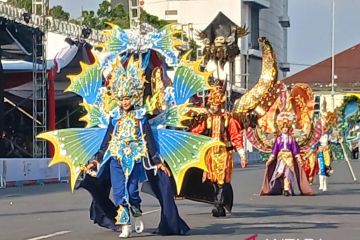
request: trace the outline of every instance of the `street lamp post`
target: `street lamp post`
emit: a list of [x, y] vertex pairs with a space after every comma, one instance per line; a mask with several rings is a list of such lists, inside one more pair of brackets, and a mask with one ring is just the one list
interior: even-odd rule
[[332, 0], [332, 30], [331, 49], [332, 53], [331, 70], [331, 89], [332, 105], [332, 109], [334, 112], [335, 106], [335, 101], [334, 97], [335, 93], [334, 83], [335, 77], [335, 70], [334, 66], [335, 62], [334, 52], [335, 34], [335, 0]]

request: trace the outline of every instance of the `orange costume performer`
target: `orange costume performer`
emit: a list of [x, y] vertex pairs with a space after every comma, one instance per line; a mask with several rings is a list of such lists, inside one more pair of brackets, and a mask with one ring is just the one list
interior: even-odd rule
[[315, 175], [318, 171], [317, 151], [317, 148], [314, 144], [309, 151], [305, 154], [304, 159], [305, 159], [304, 166], [304, 170], [306, 174], [306, 176], [310, 184], [312, 184], [314, 180]]
[[[212, 211], [213, 216], [216, 217], [225, 216], [224, 202], [229, 202], [226, 198], [225, 200], [224, 185], [226, 184], [230, 184], [233, 167], [233, 148], [239, 153], [241, 160], [241, 164], [244, 168], [247, 164], [247, 162], [243, 146], [243, 141], [242, 128], [239, 121], [233, 117], [230, 113], [221, 108], [226, 98], [221, 88], [217, 87], [211, 90], [208, 102], [211, 105], [203, 120], [191, 129], [191, 133], [204, 134], [225, 143], [225, 146], [217, 146], [210, 148], [206, 156], [206, 165], [209, 172], [203, 172], [202, 180], [203, 182], [207, 181], [213, 184], [215, 195], [214, 203], [215, 207]], [[227, 208], [230, 212], [232, 204], [232, 198], [227, 206]]]

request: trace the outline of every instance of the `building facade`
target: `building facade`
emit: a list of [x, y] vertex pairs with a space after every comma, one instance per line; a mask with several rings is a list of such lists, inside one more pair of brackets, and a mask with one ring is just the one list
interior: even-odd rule
[[283, 78], [289, 70], [287, 62], [287, 29], [290, 25], [288, 14], [288, 0], [165, 0], [161, 1], [155, 0], [145, 0], [143, 8], [149, 13], [157, 16], [162, 19], [182, 24], [187, 32], [188, 29], [201, 30], [205, 29], [220, 11], [222, 12], [235, 23], [239, 26], [247, 25], [250, 34], [239, 40], [239, 45], [241, 50], [241, 54], [235, 61], [234, 81], [237, 89], [242, 90], [250, 88], [254, 85], [260, 76], [261, 68], [261, 53], [257, 39], [263, 36], [268, 38], [274, 48], [279, 66], [280, 71], [279, 78]]

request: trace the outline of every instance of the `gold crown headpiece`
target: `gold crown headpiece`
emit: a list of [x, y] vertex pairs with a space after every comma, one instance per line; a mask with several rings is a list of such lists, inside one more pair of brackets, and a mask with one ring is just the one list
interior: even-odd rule
[[117, 57], [115, 64], [112, 65], [112, 70], [110, 74], [110, 80], [109, 82], [111, 95], [115, 98], [119, 100], [125, 97], [129, 97], [132, 101], [132, 105], [143, 106], [143, 96], [144, 86], [143, 69], [139, 65], [139, 61], [134, 61], [132, 56], [128, 62], [126, 69], [124, 67], [121, 63]]
[[292, 125], [295, 119], [295, 117], [293, 113], [289, 112], [281, 112], [277, 117], [276, 122], [279, 129], [281, 129], [286, 126], [286, 127], [291, 128], [292, 128]]
[[222, 88], [223, 87], [217, 86], [211, 89], [209, 94], [208, 101], [211, 105], [221, 105], [226, 101], [226, 97], [225, 93]]

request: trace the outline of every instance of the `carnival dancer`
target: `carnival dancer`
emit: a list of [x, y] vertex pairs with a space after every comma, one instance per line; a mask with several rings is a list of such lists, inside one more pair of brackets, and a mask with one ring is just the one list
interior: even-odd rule
[[313, 182], [318, 171], [318, 164], [317, 155], [316, 151], [317, 149], [316, 145], [312, 145], [310, 149], [305, 153], [304, 158], [304, 165], [303, 165], [305, 173], [310, 185], [312, 185]]
[[330, 150], [328, 135], [324, 134], [320, 139], [317, 150], [317, 159], [319, 168], [318, 172], [319, 178], [319, 190], [323, 191], [327, 191], [327, 179], [333, 172], [333, 170], [331, 164], [331, 148]]
[[[99, 225], [114, 230], [118, 230], [120, 224], [123, 230], [119, 237], [128, 237], [131, 231], [129, 224], [131, 211], [136, 216], [141, 215], [140, 204], [141, 200], [138, 194], [138, 183], [147, 179], [152, 191], [161, 204], [161, 220], [156, 233], [165, 235], [178, 234], [185, 234], [189, 229], [185, 222], [181, 219], [174, 201], [174, 193], [167, 166], [171, 168], [173, 176], [177, 176], [178, 182], [182, 179], [169, 163], [178, 163], [178, 159], [165, 158], [157, 154], [161, 149], [160, 141], [153, 138], [154, 129], [166, 130], [158, 128], [157, 123], [150, 125], [146, 120], [146, 115], [153, 112], [154, 102], [152, 97], [147, 98], [143, 104], [144, 93], [145, 71], [149, 66], [149, 61], [153, 51], [162, 55], [165, 59], [167, 65], [173, 66], [178, 63], [177, 47], [184, 43], [175, 37], [178, 32], [173, 24], [144, 34], [132, 30], [126, 31], [113, 24], [109, 23], [111, 29], [104, 30], [105, 40], [96, 47], [102, 52], [94, 52], [94, 62], [90, 64], [79, 62], [82, 70], [80, 74], [68, 76], [71, 82], [66, 91], [72, 92], [80, 96], [83, 100], [81, 104], [85, 109], [87, 113], [79, 119], [86, 122], [86, 127], [62, 129], [41, 133], [37, 137], [50, 141], [54, 146], [54, 156], [48, 166], [64, 163], [69, 167], [71, 192], [77, 187], [82, 187], [89, 191], [93, 198], [90, 210], [90, 218]], [[77, 180], [86, 171], [90, 174], [85, 174], [85, 179], [77, 186]], [[109, 197], [110, 189], [113, 189], [115, 205]], [[192, 146], [195, 141], [201, 144], [210, 140], [205, 138], [201, 143], [197, 138], [193, 138]], [[164, 142], [170, 139], [160, 135], [156, 137]], [[178, 145], [182, 146], [189, 142], [187, 138]], [[139, 55], [139, 61], [133, 60]], [[159, 159], [166, 159], [166, 164]], [[188, 160], [184, 165], [189, 167]], [[198, 148], [200, 156], [202, 148]]]
[[[159, 199], [162, 209], [162, 218], [157, 233], [162, 234], [185, 234], [189, 229], [185, 222], [180, 218], [174, 200], [174, 196], [169, 178], [170, 172], [166, 166], [161, 160], [158, 155], [150, 127], [144, 115], [144, 109], [141, 108], [142, 104], [143, 90], [142, 85], [135, 82], [135, 78], [124, 79], [112, 81], [112, 91], [120, 105], [113, 110], [106, 133], [100, 148], [94, 159], [87, 167], [88, 170], [97, 170], [102, 163], [107, 161], [109, 162], [110, 180], [112, 188], [114, 201], [116, 208], [115, 225], [121, 226], [121, 231], [120, 238], [125, 238], [129, 237], [132, 230], [130, 222], [130, 211], [135, 218], [141, 217], [142, 213], [140, 206], [141, 201], [138, 187], [139, 183], [149, 179], [152, 190]], [[103, 221], [100, 216], [93, 216], [96, 222]], [[85, 188], [92, 192], [91, 186], [82, 184]], [[154, 171], [153, 166], [160, 170], [157, 174]]]
[[223, 109], [223, 105], [226, 99], [226, 95], [221, 87], [217, 86], [210, 90], [210, 94], [208, 99], [209, 107], [208, 112], [202, 121], [193, 127], [190, 131], [197, 134], [204, 134], [225, 143], [225, 146], [216, 146], [209, 149], [206, 156], [206, 165], [209, 172], [203, 171], [202, 179], [203, 184], [206, 180], [211, 183], [214, 189], [215, 196], [213, 201], [215, 206], [212, 211], [212, 215], [215, 217], [219, 217], [226, 216], [224, 205], [227, 206], [227, 210], [231, 212], [232, 202], [232, 193], [231, 194], [231, 200], [225, 199], [228, 194], [224, 193], [228, 189], [232, 192], [231, 184], [229, 189], [226, 185], [230, 185], [233, 167], [233, 150], [236, 150], [240, 156], [242, 167], [246, 167], [248, 163], [243, 146], [243, 140], [242, 129], [239, 121], [233, 117], [229, 112]]
[[[62, 129], [44, 133], [36, 136], [48, 140], [54, 145], [55, 154], [49, 165], [65, 162], [69, 167], [71, 191], [75, 189], [77, 179], [82, 172], [86, 171], [85, 178], [78, 186], [84, 188], [89, 191], [93, 198], [90, 209], [90, 218], [97, 224], [115, 231], [122, 230], [120, 237], [129, 237], [131, 232], [130, 219], [130, 212], [137, 218], [141, 216], [140, 199], [138, 189], [138, 182], [148, 180], [151, 189], [161, 206], [161, 220], [156, 233], [164, 235], [185, 234], [189, 231], [189, 227], [180, 217], [175, 203], [173, 188], [169, 176], [169, 170], [157, 154], [157, 147], [154, 141], [151, 128], [146, 120], [146, 114], [152, 104], [143, 104], [143, 94], [144, 88], [143, 69], [139, 67], [139, 63], [131, 57], [127, 63], [127, 68], [123, 67], [118, 57], [111, 66], [110, 75], [103, 76], [103, 64], [96, 59], [95, 63], [89, 65], [81, 64], [82, 72], [78, 75], [69, 76], [72, 82], [68, 90], [78, 94], [83, 98], [87, 114], [82, 119], [87, 122], [87, 128], [76, 128]], [[115, 205], [109, 196], [111, 189], [113, 190]], [[141, 232], [143, 227], [141, 225], [136, 231]], [[107, 80], [104, 87], [103, 77]], [[95, 156], [94, 160], [89, 162]]]
[[272, 149], [272, 153], [266, 163], [266, 169], [260, 195], [278, 195], [282, 194], [285, 196], [289, 196], [294, 195], [294, 187], [296, 181], [301, 194], [302, 195], [312, 195], [312, 190], [306, 178], [305, 172], [302, 167], [302, 161], [298, 144], [292, 134], [292, 123], [294, 120], [292, 114], [289, 112], [281, 112], [277, 118], [277, 125], [280, 132], [276, 138]]
[[[110, 160], [110, 176], [113, 193], [114, 202], [118, 208], [115, 220], [115, 224], [121, 226], [122, 233], [118, 237], [127, 237], [131, 234], [130, 213], [130, 206], [133, 217], [140, 217], [142, 214], [140, 207], [141, 200], [139, 195], [138, 184], [146, 180], [146, 174], [143, 165], [143, 161], [147, 154], [146, 150], [147, 146], [145, 138], [143, 136], [141, 122], [142, 116], [134, 109], [133, 96], [118, 95], [119, 104], [119, 108], [110, 119], [110, 123], [100, 149], [94, 160], [86, 167], [90, 170], [95, 168], [104, 160]], [[153, 158], [154, 164], [161, 164], [160, 160], [156, 158], [154, 149], [149, 149]], [[105, 151], [107, 156], [104, 157]]]

